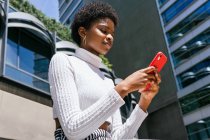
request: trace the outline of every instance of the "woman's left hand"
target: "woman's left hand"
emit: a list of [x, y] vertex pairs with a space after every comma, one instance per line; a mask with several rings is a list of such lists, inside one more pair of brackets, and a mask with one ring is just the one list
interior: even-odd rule
[[148, 108], [152, 100], [157, 94], [159, 90], [159, 85], [161, 81], [160, 74], [157, 72], [155, 72], [156, 81], [151, 81], [153, 82], [149, 84], [151, 85], [150, 88], [148, 90], [138, 91], [142, 94], [141, 95], [138, 105], [139, 103], [140, 108], [144, 111], [146, 111]]

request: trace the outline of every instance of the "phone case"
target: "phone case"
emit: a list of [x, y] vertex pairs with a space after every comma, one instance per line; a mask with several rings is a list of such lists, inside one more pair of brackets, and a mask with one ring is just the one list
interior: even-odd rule
[[158, 72], [160, 72], [165, 64], [166, 64], [167, 60], [167, 58], [164, 53], [160, 52], [158, 52], [152, 61], [149, 66], [153, 66], [156, 67]]
[[[165, 64], [166, 64], [167, 60], [167, 58], [164, 53], [160, 52], [159, 51], [153, 59], [149, 66], [153, 66], [156, 67], [158, 72], [160, 72]], [[149, 90], [151, 86], [151, 85], [149, 82], [146, 86], [145, 91]]]

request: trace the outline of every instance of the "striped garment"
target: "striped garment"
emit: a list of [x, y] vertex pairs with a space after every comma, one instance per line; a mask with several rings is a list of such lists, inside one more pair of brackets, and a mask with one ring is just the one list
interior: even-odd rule
[[[86, 138], [83, 140], [111, 140], [111, 136], [110, 133], [102, 129], [98, 129], [96, 130], [92, 133]], [[61, 129], [63, 128], [60, 128], [56, 129], [55, 133], [54, 131], [55, 140], [68, 140], [64, 134], [63, 130]]]

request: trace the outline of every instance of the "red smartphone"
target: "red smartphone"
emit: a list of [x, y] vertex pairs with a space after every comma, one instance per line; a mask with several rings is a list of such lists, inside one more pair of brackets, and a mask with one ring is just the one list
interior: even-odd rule
[[[153, 66], [156, 67], [158, 72], [160, 72], [166, 63], [167, 62], [167, 58], [165, 54], [161, 52], [158, 52], [151, 62], [149, 66]], [[149, 90], [151, 86], [151, 84], [147, 84], [145, 90]]]
[[166, 64], [167, 60], [167, 58], [165, 54], [161, 52], [158, 52], [154, 58], [153, 59], [149, 66], [153, 66], [156, 67], [158, 72], [160, 72], [165, 64]]

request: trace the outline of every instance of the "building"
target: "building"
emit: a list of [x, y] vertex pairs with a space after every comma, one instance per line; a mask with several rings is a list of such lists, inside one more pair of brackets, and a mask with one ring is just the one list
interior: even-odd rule
[[73, 18], [75, 14], [78, 10], [78, 9], [82, 7], [84, 3], [82, 2], [85, 0], [59, 0], [59, 18], [60, 22], [68, 26], [72, 23]]
[[46, 28], [41, 21], [40, 21], [35, 17], [27, 13], [20, 12], [9, 5], [9, 0], [5, 1], [0, 1], [0, 47], [0, 113], [0, 139], [3, 140], [9, 139], [34, 140], [41, 140], [46, 139], [50, 140], [54, 138], [53, 134], [55, 129], [54, 122], [52, 118], [52, 103], [49, 90], [48, 75], [48, 67], [51, 56], [55, 53], [55, 44], [51, 34]]
[[201, 140], [210, 138], [210, 46], [210, 1], [208, 0], [157, 0], [158, 9], [162, 23], [162, 26], [168, 50], [172, 64], [173, 69], [173, 73], [176, 80], [177, 89], [178, 89], [177, 93], [182, 111], [184, 124], [187, 130], [189, 140]]

